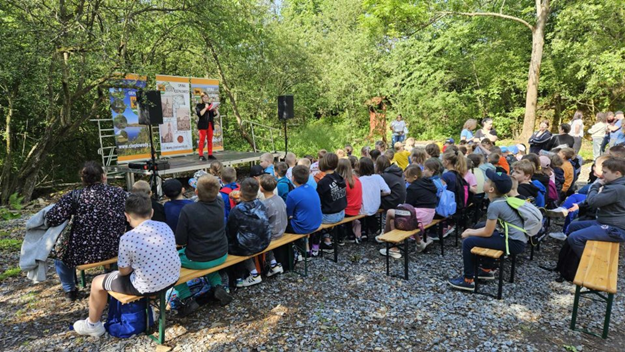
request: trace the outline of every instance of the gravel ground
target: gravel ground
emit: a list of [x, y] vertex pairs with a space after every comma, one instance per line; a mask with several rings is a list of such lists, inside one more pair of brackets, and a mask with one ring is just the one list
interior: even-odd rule
[[[625, 351], [624, 294], [616, 294], [608, 341], [568, 329], [575, 290], [572, 284], [554, 282], [555, 274], [541, 269], [537, 265], [554, 266], [560, 244], [551, 238], [547, 240], [532, 262], [521, 257], [517, 267], [515, 284], [504, 283], [504, 300], [452, 290], [445, 281], [461, 272], [461, 256], [459, 248], [453, 247], [453, 240], [448, 237], [445, 256], [441, 258], [438, 244], [434, 244], [423, 253], [411, 253], [410, 281], [386, 276], [384, 260], [378, 253], [379, 245], [373, 243], [349, 244], [341, 248], [338, 264], [326, 259], [319, 258], [312, 261], [307, 279], [292, 273], [266, 279], [262, 284], [235, 292], [234, 302], [224, 308], [210, 304], [189, 317], [181, 319], [169, 315], [166, 344], [174, 351], [413, 351], [441, 351], [458, 350], [481, 351]], [[0, 350], [17, 351], [153, 351], [158, 346], [144, 335], [122, 340], [106, 335], [100, 339], [78, 336], [67, 329], [73, 322], [87, 315], [87, 300], [70, 303], [61, 298], [61, 290], [50, 265], [50, 281], [33, 286], [21, 275], [0, 282]], [[579, 321], [580, 326], [600, 331], [605, 309], [603, 304], [582, 299]], [[25, 218], [0, 225], [15, 238], [20, 238]], [[0, 263], [2, 271], [17, 264], [18, 253], [2, 252]], [[402, 261], [394, 259], [392, 271], [403, 273]], [[496, 282], [489, 282], [482, 289], [496, 293]], [[620, 276], [619, 287], [624, 288], [625, 277]]]

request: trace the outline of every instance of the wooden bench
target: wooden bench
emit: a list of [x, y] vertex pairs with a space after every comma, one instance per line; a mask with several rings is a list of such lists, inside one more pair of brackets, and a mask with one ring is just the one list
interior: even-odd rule
[[[501, 300], [502, 296], [503, 279], [504, 267], [504, 261], [507, 256], [504, 255], [504, 251], [489, 248], [477, 247], [473, 247], [471, 250], [471, 254], [475, 256], [474, 265], [474, 282], [475, 286], [474, 293], [478, 293], [479, 281], [478, 279], [479, 271], [480, 258], [484, 257], [494, 259], [499, 265], [499, 273], [498, 290], [497, 299]], [[511, 271], [509, 283], [514, 283], [514, 273], [515, 269], [516, 255], [511, 254]]]
[[[576, 286], [572, 317], [570, 328], [575, 331], [580, 296], [586, 294], [593, 294], [606, 301], [607, 305], [603, 329], [601, 337], [605, 340], [608, 335], [611, 312], [614, 296], [617, 291], [617, 276], [618, 270], [619, 244], [614, 242], [587, 241], [573, 282]], [[597, 336], [593, 333], [582, 329], [581, 331]], [[588, 291], [581, 292], [582, 287], [588, 288]], [[601, 294], [601, 292], [607, 293], [607, 297]]]
[[[210, 274], [229, 267], [247, 260], [279, 247], [296, 241], [302, 239], [307, 242], [309, 235], [305, 234], [302, 235], [285, 233], [281, 238], [272, 241], [268, 247], [264, 250], [251, 256], [244, 256], [228, 255], [226, 261], [220, 265], [212, 268], [199, 270], [185, 268], [181, 268], [179, 278], [175, 285], [183, 284], [190, 280]], [[163, 344], [165, 339], [166, 313], [166, 289], [147, 299], [159, 298], [159, 335], [157, 339], [152, 335], [149, 336], [159, 344]], [[132, 303], [145, 297], [141, 296], [130, 295], [109, 291], [109, 294], [123, 304]], [[293, 253], [289, 252], [289, 266], [292, 271], [293, 268]], [[307, 261], [304, 260], [305, 271], [304, 276], [307, 276]]]
[[[383, 234], [378, 239], [381, 241], [385, 242], [387, 254], [386, 257], [386, 273], [388, 277], [390, 274], [390, 255], [388, 255], [391, 245], [399, 247], [403, 253], [404, 257], [404, 279], [408, 281], [409, 246], [408, 248], [409, 243], [408, 238], [409, 238], [420, 233], [420, 229], [409, 231], [404, 231], [396, 229]], [[440, 228], [443, 219], [436, 219], [426, 226], [424, 226], [424, 230], [426, 230], [437, 225]], [[442, 240], [441, 230], [439, 230], [439, 237]], [[424, 233], [423, 240], [426, 240], [426, 236]]]
[[82, 287], [85, 288], [86, 285], [85, 270], [102, 266], [103, 267], [107, 270], [110, 270], [112, 265], [115, 265], [117, 262], [117, 257], [116, 257], [103, 261], [95, 263], [85, 264], [77, 266], [76, 269], [80, 271], [80, 282]]

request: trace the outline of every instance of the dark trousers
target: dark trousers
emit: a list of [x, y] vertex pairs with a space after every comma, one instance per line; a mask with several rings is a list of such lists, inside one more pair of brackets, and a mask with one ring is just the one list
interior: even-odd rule
[[[501, 250], [505, 251], [505, 239], [504, 234], [499, 233], [498, 231], [494, 231], [491, 237], [469, 237], [463, 240], [462, 245], [463, 253], [464, 275], [465, 278], [474, 278], [474, 266], [475, 260], [474, 256], [471, 252], [471, 249], [475, 247], [480, 247]], [[525, 249], [525, 242], [514, 240], [509, 240], [509, 249], [511, 254], [517, 254], [522, 253]], [[489, 269], [493, 268], [494, 259], [489, 258], [482, 258], [483, 266], [484, 269]]]

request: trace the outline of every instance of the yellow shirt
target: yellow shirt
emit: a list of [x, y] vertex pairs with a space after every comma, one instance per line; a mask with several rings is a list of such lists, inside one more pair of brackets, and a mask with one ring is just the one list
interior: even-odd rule
[[408, 167], [409, 163], [408, 159], [411, 153], [405, 150], [401, 150], [403, 151], [396, 152], [393, 161], [403, 170], [404, 170]]

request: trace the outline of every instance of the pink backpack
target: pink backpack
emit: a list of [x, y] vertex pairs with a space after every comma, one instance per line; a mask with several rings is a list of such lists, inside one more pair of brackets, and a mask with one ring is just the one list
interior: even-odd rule
[[419, 225], [415, 208], [409, 204], [400, 204], [395, 210], [395, 215], [394, 224], [396, 229], [406, 231], [412, 231], [418, 229]]
[[548, 188], [547, 193], [547, 202], [545, 203], [553, 202], [557, 200], [558, 200], [558, 193], [556, 185], [552, 180], [549, 180]]

